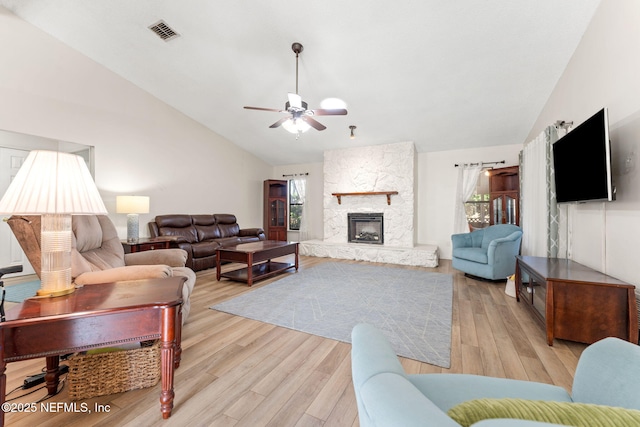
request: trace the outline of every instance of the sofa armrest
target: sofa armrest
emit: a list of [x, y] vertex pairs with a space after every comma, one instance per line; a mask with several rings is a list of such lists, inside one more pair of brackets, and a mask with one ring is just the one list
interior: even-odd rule
[[125, 265], [129, 266], [138, 265], [151, 265], [160, 264], [167, 265], [171, 267], [184, 267], [187, 260], [187, 252], [182, 249], [174, 248], [172, 249], [163, 249], [147, 251], [125, 254]]
[[510, 258], [518, 255], [520, 247], [520, 241], [522, 233], [518, 231], [512, 233], [508, 236], [492, 240], [487, 249], [488, 263], [493, 265], [496, 259]]
[[249, 236], [255, 236], [259, 237], [264, 234], [264, 230], [261, 228], [248, 228], [246, 229], [240, 229], [239, 231], [239, 235], [240, 237]]
[[471, 234], [469, 233], [462, 233], [460, 234], [454, 234], [451, 236], [452, 244], [452, 248], [454, 249], [464, 247], [473, 247], [472, 243]]
[[137, 266], [130, 266], [120, 267], [98, 271], [86, 272], [81, 274], [75, 278], [74, 283], [80, 285], [116, 282], [119, 281], [127, 281], [144, 279], [172, 277], [172, 272], [171, 267], [164, 265], [139, 265]]
[[150, 232], [150, 237], [158, 237], [160, 234], [158, 226], [156, 222], [154, 221], [152, 221], [148, 223], [148, 227]]

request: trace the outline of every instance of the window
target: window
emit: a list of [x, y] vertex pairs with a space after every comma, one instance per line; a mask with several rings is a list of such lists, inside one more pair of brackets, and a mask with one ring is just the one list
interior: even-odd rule
[[293, 179], [289, 181], [289, 230], [300, 230], [300, 226], [304, 202], [305, 187], [306, 181], [305, 179]]
[[467, 218], [471, 231], [483, 228], [488, 227], [490, 223], [490, 209], [489, 178], [485, 173], [481, 173], [479, 177], [475, 193], [465, 204], [465, 209]]

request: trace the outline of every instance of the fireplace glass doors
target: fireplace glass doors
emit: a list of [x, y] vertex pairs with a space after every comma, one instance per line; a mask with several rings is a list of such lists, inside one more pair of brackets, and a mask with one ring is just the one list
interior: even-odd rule
[[384, 237], [383, 228], [383, 213], [348, 213], [348, 241], [354, 243], [383, 244]]

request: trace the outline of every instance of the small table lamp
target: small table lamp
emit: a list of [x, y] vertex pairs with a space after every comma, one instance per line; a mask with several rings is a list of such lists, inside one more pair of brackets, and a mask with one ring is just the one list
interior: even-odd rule
[[58, 296], [73, 292], [75, 288], [71, 281], [71, 270], [72, 214], [107, 214], [107, 211], [84, 160], [79, 156], [68, 153], [35, 150], [31, 151], [0, 201], [0, 214], [8, 214], [41, 215], [41, 248], [42, 254], [41, 277], [41, 286], [37, 294], [43, 296]]
[[138, 242], [139, 234], [139, 219], [138, 214], [143, 213], [149, 213], [149, 197], [145, 196], [116, 196], [116, 209], [117, 213], [127, 213], [127, 243], [134, 243]]

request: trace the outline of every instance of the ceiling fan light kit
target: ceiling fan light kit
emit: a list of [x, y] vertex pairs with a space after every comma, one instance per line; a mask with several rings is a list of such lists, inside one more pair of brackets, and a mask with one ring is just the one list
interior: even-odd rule
[[304, 49], [303, 45], [295, 41], [291, 47], [296, 56], [296, 93], [288, 93], [288, 100], [285, 104], [285, 110], [267, 108], [246, 106], [243, 108], [247, 109], [285, 113], [289, 115], [272, 124], [269, 128], [276, 128], [281, 126], [287, 131], [298, 135], [309, 130], [312, 127], [320, 131], [327, 128], [311, 116], [346, 115], [348, 111], [344, 108], [320, 109], [308, 109], [308, 104], [304, 102], [298, 92], [298, 63], [299, 55]]

